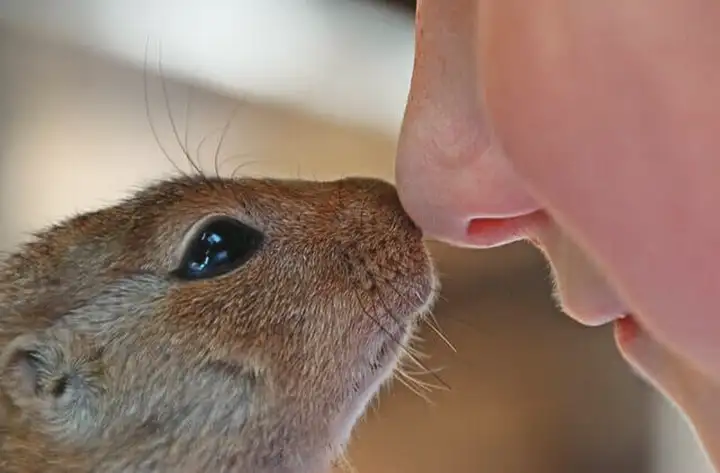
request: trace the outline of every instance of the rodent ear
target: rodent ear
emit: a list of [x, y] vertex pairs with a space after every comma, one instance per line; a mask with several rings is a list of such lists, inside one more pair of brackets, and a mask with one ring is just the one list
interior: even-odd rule
[[49, 330], [38, 334], [22, 335], [12, 341], [4, 350], [0, 358], [0, 388], [9, 401], [37, 426], [59, 439], [76, 442], [86, 442], [102, 431], [100, 406], [104, 391], [101, 354], [92, 344], [66, 330]]
[[0, 380], [3, 389], [18, 407], [26, 406], [29, 402], [56, 399], [63, 397], [68, 391], [72, 378], [72, 374], [70, 370], [71, 362], [67, 357], [67, 347], [63, 345], [62, 341], [54, 337], [31, 334], [20, 336], [11, 342], [5, 349], [0, 360]]
[[6, 346], [0, 358], [0, 387], [3, 393], [16, 408], [20, 410], [31, 423], [58, 439], [82, 443], [94, 438], [104, 427], [100, 424], [102, 399], [105, 389], [102, 365], [102, 352], [97, 350], [91, 340], [86, 340], [68, 330], [60, 329], [51, 329], [38, 333], [19, 336]]

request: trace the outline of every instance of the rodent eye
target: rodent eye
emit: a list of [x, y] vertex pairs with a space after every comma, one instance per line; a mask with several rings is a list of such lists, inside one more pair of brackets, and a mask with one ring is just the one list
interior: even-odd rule
[[212, 278], [232, 271], [247, 262], [250, 258], [260, 247], [264, 237], [259, 231], [231, 218], [218, 218], [207, 223], [196, 233], [186, 249], [180, 265], [174, 272], [175, 277], [185, 280], [194, 280]]

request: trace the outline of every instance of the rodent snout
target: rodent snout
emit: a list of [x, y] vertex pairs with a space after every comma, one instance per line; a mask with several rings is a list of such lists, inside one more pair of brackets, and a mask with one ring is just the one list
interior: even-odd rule
[[345, 196], [338, 201], [342, 212], [341, 228], [331, 236], [347, 264], [346, 271], [364, 292], [369, 304], [375, 305], [376, 317], [382, 318], [391, 313], [389, 322], [391, 326], [398, 322], [400, 314], [414, 314], [427, 303], [432, 303], [438, 285], [430, 255], [423, 241], [422, 232], [402, 206], [396, 187], [387, 181], [370, 178], [347, 178], [333, 183]]
[[[13, 416], [10, 441], [0, 444], [0, 457], [9, 458], [14, 446], [26, 444], [39, 472], [49, 463], [73, 462], [75, 472], [119, 471], [114, 462], [159, 459], [154, 472], [175, 472], [179, 464], [198, 461], [196, 471], [240, 470], [257, 472], [297, 471], [297, 457], [307, 464], [326, 460], [327, 447], [341, 445], [370, 400], [404, 357], [418, 323], [434, 303], [440, 284], [420, 230], [402, 206], [395, 185], [378, 179], [354, 177], [328, 182], [262, 179], [229, 179], [187, 176], [159, 182], [112, 206], [67, 219], [46, 230], [4, 262], [0, 275], [0, 346], [19, 339], [1, 359], [13, 377], [0, 379], [0, 389], [25, 415]], [[145, 469], [128, 462], [122, 471]], [[172, 446], [157, 440], [178, 439]], [[71, 441], [74, 449], [57, 449]], [[48, 380], [37, 390], [38, 379]]]
[[415, 237], [422, 238], [422, 230], [417, 226], [403, 206], [396, 187], [389, 182], [380, 179], [361, 177], [352, 177], [337, 181], [336, 184], [347, 192], [356, 194], [350, 196], [350, 205], [344, 206], [348, 212], [364, 211], [371, 223], [381, 223], [381, 219], [388, 219], [385, 221], [392, 221], [393, 226], [398, 227]]

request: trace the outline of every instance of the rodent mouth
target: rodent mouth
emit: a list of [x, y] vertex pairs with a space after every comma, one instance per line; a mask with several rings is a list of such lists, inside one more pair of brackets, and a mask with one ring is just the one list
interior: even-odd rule
[[374, 374], [380, 370], [390, 362], [396, 357], [396, 350], [391, 350], [392, 348], [391, 344], [395, 344], [397, 342], [389, 340], [382, 344], [376, 355], [374, 359], [370, 364], [372, 374]]
[[364, 376], [354, 382], [352, 391], [354, 396], [367, 392], [368, 388], [379, 382], [381, 383], [391, 375], [395, 365], [400, 359], [399, 355], [403, 349], [402, 343], [395, 338], [384, 340], [370, 362], [364, 365]]
[[368, 375], [370, 377], [376, 376], [379, 372], [383, 371], [392, 366], [399, 361], [401, 355], [405, 349], [406, 344], [406, 340], [409, 335], [410, 329], [407, 327], [393, 334], [387, 334], [387, 338], [382, 341], [379, 347], [368, 365], [370, 369]]
[[382, 327], [378, 329], [377, 347], [368, 364], [370, 371], [369, 376], [374, 376], [379, 372], [395, 365], [405, 355], [412, 356], [406, 351], [413, 333], [418, 326], [423, 315], [427, 313], [434, 302], [437, 292], [437, 281], [431, 278], [432, 282], [428, 286], [427, 294], [423, 294], [422, 305], [413, 307], [412, 313], [399, 319], [393, 315], [393, 327]]

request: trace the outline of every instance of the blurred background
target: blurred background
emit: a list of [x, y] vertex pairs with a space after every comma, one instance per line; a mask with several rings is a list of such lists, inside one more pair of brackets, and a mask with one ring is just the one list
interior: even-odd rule
[[[221, 173], [321, 179], [363, 174], [392, 180], [393, 158], [413, 63], [413, 1], [271, 0], [0, 0], [0, 250], [9, 250], [31, 232], [67, 215], [109, 204], [151, 180], [174, 173], [172, 161], [186, 169], [180, 142], [212, 173], [217, 154]], [[616, 352], [610, 328], [585, 329], [557, 312], [552, 301], [548, 269], [536, 250], [522, 243], [481, 252], [432, 246], [443, 276], [444, 298], [435, 315], [455, 351], [427, 329], [423, 347], [431, 367], [444, 368], [440, 375], [452, 389], [414, 393], [397, 382], [386, 391], [358, 428], [348, 456], [358, 473], [607, 473], [699, 473], [711, 471], [683, 417], [633, 375]]]

